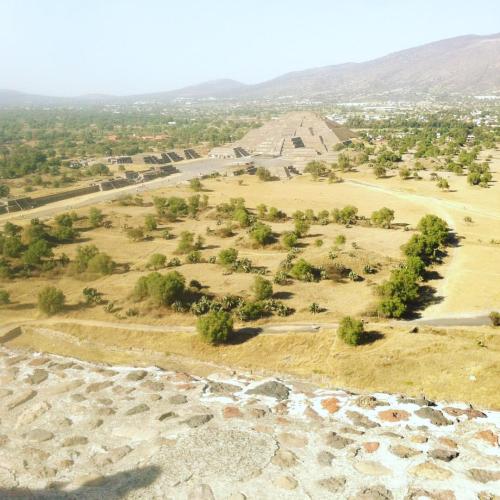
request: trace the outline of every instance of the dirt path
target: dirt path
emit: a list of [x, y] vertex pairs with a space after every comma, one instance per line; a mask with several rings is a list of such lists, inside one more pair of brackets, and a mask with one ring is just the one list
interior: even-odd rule
[[[356, 186], [362, 187], [376, 191], [383, 192], [410, 201], [417, 203], [424, 204], [427, 206], [431, 203], [442, 209], [450, 209], [462, 212], [468, 215], [472, 214], [496, 220], [500, 220], [500, 214], [485, 210], [476, 208], [469, 204], [465, 204], [461, 202], [454, 202], [437, 198], [430, 196], [414, 194], [369, 183], [363, 181], [349, 180], [345, 180], [346, 183]], [[450, 226], [452, 223], [452, 219], [451, 218], [449, 222]]]

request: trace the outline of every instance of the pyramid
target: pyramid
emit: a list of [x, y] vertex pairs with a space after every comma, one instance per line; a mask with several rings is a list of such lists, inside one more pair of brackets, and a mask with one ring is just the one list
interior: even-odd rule
[[323, 160], [327, 162], [336, 161], [338, 154], [333, 150], [337, 144], [348, 142], [357, 135], [347, 128], [327, 119], [323, 118], [312, 112], [292, 112], [272, 119], [257, 129], [252, 130], [233, 145], [237, 147], [242, 147], [253, 155], [272, 158], [280, 158], [301, 169], [311, 160]]

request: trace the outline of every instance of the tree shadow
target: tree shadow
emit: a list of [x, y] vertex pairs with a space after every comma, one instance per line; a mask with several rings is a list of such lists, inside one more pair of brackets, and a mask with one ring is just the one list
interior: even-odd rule
[[3, 344], [8, 342], [18, 337], [23, 334], [21, 327], [16, 327], [10, 331], [6, 334], [0, 337], [0, 344]]
[[443, 277], [438, 271], [434, 270], [424, 270], [423, 274], [423, 278], [425, 281], [434, 280], [439, 280], [443, 279]]
[[115, 500], [126, 498], [132, 491], [141, 489], [150, 485], [159, 477], [161, 470], [158, 466], [148, 466], [132, 470], [124, 471], [105, 477], [88, 481], [78, 488], [70, 491], [60, 491], [68, 485], [60, 482], [50, 484], [47, 489], [11, 488], [0, 488], [0, 498], [4, 499], [29, 500], [36, 500], [40, 499], [49, 500], [74, 500], [78, 498], [84, 498], [87, 500]]
[[371, 344], [378, 340], [385, 338], [385, 335], [379, 332], [375, 331], [365, 331], [363, 335], [359, 345], [366, 345]]
[[405, 319], [412, 320], [421, 318], [421, 311], [432, 305], [438, 304], [445, 300], [443, 296], [436, 295], [436, 289], [428, 285], [421, 285], [419, 289], [419, 296], [417, 300], [413, 303], [411, 305], [409, 312], [405, 315]]
[[36, 303], [9, 303], [11, 304], [7, 304], [6, 308], [10, 310], [18, 311], [22, 311], [32, 309], [36, 307]]
[[283, 300], [292, 298], [294, 295], [294, 293], [287, 291], [278, 291], [280, 292], [275, 292], [272, 297], [273, 298], [279, 300]]
[[244, 327], [234, 331], [233, 335], [232, 335], [227, 343], [229, 345], [237, 345], [242, 344], [247, 341], [257, 336], [262, 332], [262, 328], [258, 327]]

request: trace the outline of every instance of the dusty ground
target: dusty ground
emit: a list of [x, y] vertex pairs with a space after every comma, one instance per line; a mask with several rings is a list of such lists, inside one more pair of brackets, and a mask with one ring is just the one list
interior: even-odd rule
[[242, 372], [226, 373], [214, 367], [206, 378], [150, 366], [140, 369], [124, 365], [110, 366], [45, 354], [32, 353], [2, 346], [0, 350], [1, 401], [0, 416], [0, 498], [65, 500], [174, 499], [200, 500], [291, 499], [378, 499], [395, 500], [425, 498], [454, 500], [495, 499], [500, 491], [499, 412], [483, 411], [460, 405], [379, 393], [361, 396], [341, 390], [320, 388], [288, 378], [262, 378]]

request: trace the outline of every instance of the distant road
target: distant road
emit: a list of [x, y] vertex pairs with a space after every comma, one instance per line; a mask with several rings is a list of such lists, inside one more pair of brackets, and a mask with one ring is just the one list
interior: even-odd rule
[[[136, 184], [113, 190], [94, 193], [64, 200], [29, 210], [0, 215], [0, 223], [12, 220], [28, 220], [34, 218], [46, 218], [51, 217], [58, 213], [99, 203], [114, 200], [123, 196], [140, 194], [148, 191], [185, 182], [193, 178], [217, 172], [225, 172], [232, 166], [238, 164], [238, 160], [230, 159], [199, 159], [186, 162], [182, 162], [175, 164], [180, 172], [169, 176], [155, 179], [147, 182]], [[249, 158], [245, 158], [245, 162], [249, 162]]]

